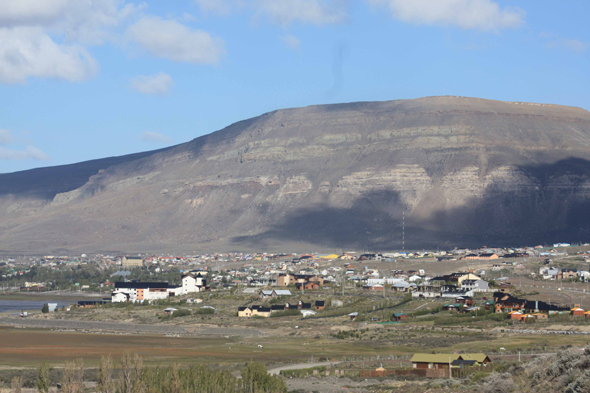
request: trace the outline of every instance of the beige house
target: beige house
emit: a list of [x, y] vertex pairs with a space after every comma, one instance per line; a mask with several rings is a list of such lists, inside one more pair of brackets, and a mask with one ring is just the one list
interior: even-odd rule
[[270, 317], [271, 315], [271, 308], [268, 308], [260, 307], [258, 308], [254, 308], [252, 311], [252, 316], [266, 317]]
[[480, 280], [482, 279], [478, 276], [472, 273], [468, 273], [458, 277], [458, 282], [460, 285], [463, 281], [464, 280]]
[[295, 284], [297, 280], [296, 279], [294, 275], [290, 274], [286, 274], [284, 275], [279, 275], [278, 279], [277, 280], [277, 286], [287, 286]]
[[248, 307], [239, 307], [238, 310], [238, 317], [251, 317], [252, 315], [252, 310]]
[[123, 256], [121, 263], [122, 267], [142, 267], [143, 265], [143, 259], [140, 257], [125, 256], [124, 258]]

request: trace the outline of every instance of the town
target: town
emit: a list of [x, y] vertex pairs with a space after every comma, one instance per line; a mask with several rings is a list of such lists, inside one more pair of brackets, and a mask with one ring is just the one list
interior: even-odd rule
[[[194, 326], [209, 326], [208, 334], [242, 337], [233, 343], [231, 348], [252, 345], [252, 334], [268, 336], [254, 347], [265, 353], [285, 352], [282, 346], [291, 340], [313, 341], [317, 351], [295, 348], [287, 356], [302, 360], [309, 356], [327, 359], [333, 376], [394, 378], [413, 375], [424, 379], [453, 378], [492, 372], [494, 366], [516, 358], [526, 361], [534, 358], [536, 352], [551, 351], [569, 343], [587, 340], [590, 329], [589, 266], [590, 246], [559, 243], [545, 247], [503, 249], [491, 248], [412, 252], [378, 253], [357, 252], [296, 254], [290, 253], [227, 253], [173, 256], [135, 255], [94, 255], [5, 258], [0, 262], [2, 299], [30, 297], [47, 300], [42, 310], [27, 310], [0, 318], [1, 324], [88, 332], [127, 331], [131, 322], [136, 332], [190, 337]], [[337, 342], [383, 344], [378, 346], [369, 345], [353, 356]], [[309, 376], [327, 368], [323, 363], [315, 369], [310, 359]], [[407, 340], [417, 334], [421, 341]], [[543, 336], [560, 337], [548, 341]], [[521, 341], [529, 336], [528, 344]]]

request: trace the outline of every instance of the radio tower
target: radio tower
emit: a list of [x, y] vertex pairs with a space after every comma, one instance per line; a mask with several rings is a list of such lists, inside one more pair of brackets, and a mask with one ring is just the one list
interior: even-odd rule
[[402, 250], [405, 254], [405, 211], [403, 211], [402, 214]]

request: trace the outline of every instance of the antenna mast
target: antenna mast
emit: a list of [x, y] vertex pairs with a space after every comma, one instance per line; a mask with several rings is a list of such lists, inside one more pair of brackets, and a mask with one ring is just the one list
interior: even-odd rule
[[405, 254], [405, 209], [402, 213], [402, 250]]

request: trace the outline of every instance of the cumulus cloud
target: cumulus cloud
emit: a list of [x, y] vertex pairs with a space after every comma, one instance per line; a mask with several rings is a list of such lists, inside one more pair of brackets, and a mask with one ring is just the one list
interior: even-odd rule
[[342, 23], [347, 20], [347, 15], [344, 1], [340, 0], [283, 0], [279, 1], [273, 0], [254, 0], [253, 6], [255, 7], [257, 13], [257, 17], [266, 17], [272, 22], [283, 26], [287, 26], [295, 21], [306, 23], [311, 23], [317, 25]]
[[152, 95], [164, 95], [168, 94], [170, 90], [174, 85], [172, 78], [166, 73], [161, 72], [151, 76], [140, 76], [130, 79], [130, 87], [135, 90], [143, 94]]
[[55, 78], [75, 82], [83, 81], [98, 72], [98, 63], [89, 55], [86, 45], [99, 45], [112, 38], [112, 30], [120, 25], [140, 8], [121, 0], [19, 0], [17, 1], [0, 1], [0, 83], [24, 83], [30, 77]]
[[1, 129], [0, 127], [0, 145], [5, 145], [11, 143], [13, 139], [9, 131], [4, 129]]
[[294, 49], [300, 49], [301, 42], [300, 41], [296, 36], [292, 35], [286, 35], [281, 37], [281, 39], [289, 48]]
[[216, 64], [225, 53], [223, 39], [211, 37], [207, 32], [193, 29], [173, 20], [164, 20], [156, 16], [145, 16], [126, 30], [127, 36], [152, 55], [178, 62], [209, 64]]
[[131, 15], [144, 7], [126, 3], [122, 0], [19, 0], [17, 1], [6, 1], [0, 2], [0, 27], [41, 27], [51, 34], [65, 35], [68, 41], [90, 44], [101, 44], [110, 34], [110, 29], [119, 25]]
[[165, 135], [154, 132], [148, 131], [144, 131], [140, 137], [141, 140], [147, 142], [163, 144], [167, 144], [172, 143], [172, 139], [169, 137]]
[[524, 11], [518, 8], [505, 7], [501, 8], [498, 3], [490, 0], [367, 0], [372, 5], [388, 7], [395, 18], [411, 23], [431, 25], [445, 25], [454, 26], [464, 29], [474, 29], [486, 31], [495, 31], [520, 27], [524, 22]]
[[7, 149], [0, 146], [0, 160], [29, 160], [48, 161], [52, 159], [49, 156], [39, 149], [29, 145], [26, 149], [21, 151], [17, 150]]
[[31, 27], [18, 27], [16, 28], [0, 29], [0, 83], [25, 83], [28, 77], [56, 78], [74, 82], [82, 81], [95, 74], [98, 70], [98, 64], [81, 45], [59, 45], [39, 28]]

